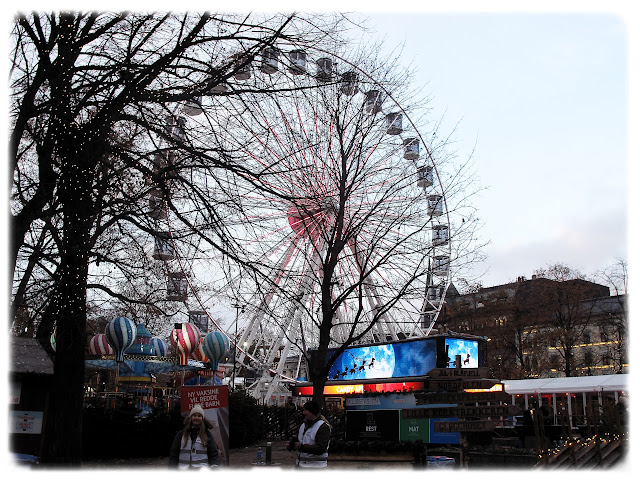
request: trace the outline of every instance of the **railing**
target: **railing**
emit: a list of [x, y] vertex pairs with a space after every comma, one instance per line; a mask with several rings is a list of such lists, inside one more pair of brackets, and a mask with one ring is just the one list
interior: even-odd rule
[[560, 425], [562, 430], [560, 438], [554, 441], [555, 445], [551, 445], [548, 429], [540, 410], [535, 410], [534, 421], [534, 428], [539, 459], [538, 465], [553, 465], [570, 464], [574, 466], [601, 465], [608, 463], [613, 463], [622, 456], [624, 443], [628, 435], [628, 427], [626, 411], [611, 401], [606, 401], [601, 404], [597, 402], [587, 402], [584, 418], [584, 424], [577, 427], [570, 419], [566, 409], [562, 409], [560, 413]]
[[142, 412], [148, 412], [154, 407], [158, 407], [163, 406], [169, 409], [180, 402], [179, 388], [171, 387], [142, 386], [128, 385], [124, 386], [106, 385], [90, 385], [85, 385], [84, 407], [91, 405], [98, 408], [115, 408], [119, 401], [126, 401], [131, 402]]
[[[304, 421], [304, 417], [301, 409], [293, 406], [264, 406], [262, 412], [262, 423], [263, 435], [265, 439], [274, 440], [285, 440], [297, 435], [300, 426]], [[324, 415], [332, 428], [332, 439], [344, 440], [345, 422], [345, 410], [331, 410]]]

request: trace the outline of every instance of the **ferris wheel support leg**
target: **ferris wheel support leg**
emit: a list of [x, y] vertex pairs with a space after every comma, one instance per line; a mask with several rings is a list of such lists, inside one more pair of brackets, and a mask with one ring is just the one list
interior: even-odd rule
[[[282, 327], [281, 332], [275, 340], [272, 345], [271, 349], [268, 354], [265, 364], [268, 366], [272, 365], [275, 361], [277, 352], [280, 351], [279, 346], [281, 345], [284, 338], [286, 334], [291, 328], [293, 321], [293, 315], [289, 315], [290, 320]], [[288, 354], [290, 342], [286, 342], [285, 349], [283, 349], [280, 354], [280, 360], [278, 363], [278, 373], [282, 373], [282, 368], [280, 368], [280, 364], [284, 365], [283, 357], [286, 351]]]
[[[294, 343], [290, 339], [297, 339], [297, 334], [301, 329], [297, 327], [300, 323], [301, 310], [299, 304], [293, 303], [291, 309], [287, 312], [287, 316], [290, 320], [282, 330], [277, 340], [272, 347], [272, 352], [267, 362], [267, 365], [272, 364], [275, 358], [275, 352], [284, 339], [285, 335], [289, 332], [289, 341], [285, 342], [285, 347], [281, 352], [276, 371], [276, 375], [273, 379], [266, 394], [266, 400], [270, 399], [277, 386], [281, 385], [281, 378], [288, 355]], [[308, 270], [305, 274], [303, 282], [296, 293], [295, 298], [299, 298], [300, 304], [305, 304], [312, 286], [313, 278]], [[300, 362], [302, 353], [298, 362], [298, 369]], [[317, 260], [318, 255], [316, 254], [314, 259]], [[304, 332], [299, 333], [304, 334]]]
[[[266, 357], [266, 364], [271, 365], [274, 361], [275, 357], [286, 334], [291, 329], [295, 315], [299, 308], [299, 304], [292, 300], [291, 305], [285, 315], [288, 320], [286, 322], [282, 327], [277, 337], [272, 343], [271, 348]], [[311, 288], [313, 279], [309, 273], [309, 271], [306, 271], [303, 280], [294, 294], [293, 298], [299, 299], [298, 301], [302, 302], [306, 299]], [[318, 256], [314, 256], [314, 260]], [[290, 341], [286, 344], [289, 345]]]
[[[391, 340], [398, 340], [397, 332], [389, 323], [386, 314], [381, 314], [376, 322], [376, 326], [382, 338], [386, 341], [387, 336], [384, 332], [385, 328], [391, 338]], [[365, 293], [372, 312], [378, 313], [379, 308], [378, 304], [376, 300], [377, 296], [376, 294], [375, 287], [368, 285], [365, 288]]]
[[[261, 303], [259, 310], [251, 319], [248, 326], [244, 330], [240, 339], [233, 339], [236, 344], [236, 350], [240, 353], [235, 360], [242, 364], [247, 356], [245, 350], [239, 346], [246, 343], [251, 346], [259, 330], [260, 325], [264, 317], [265, 311], [269, 306], [274, 295], [281, 273], [276, 280], [276, 285], [272, 287]], [[298, 243], [296, 238], [290, 245], [280, 259], [279, 272], [283, 272], [291, 260], [294, 251]]]
[[265, 396], [266, 401], [268, 401], [273, 393], [276, 389], [276, 387], [279, 387], [281, 383], [281, 376], [286, 362], [286, 358], [288, 355], [290, 347], [288, 346], [291, 344], [288, 344], [283, 351], [276, 370], [276, 375], [272, 378], [266, 393]]
[[[386, 334], [384, 333], [385, 327], [391, 337], [392, 340], [399, 340], [395, 329], [391, 327], [386, 314], [382, 314], [376, 322], [374, 327], [377, 331], [380, 338], [386, 341]], [[366, 281], [363, 281], [362, 286], [369, 305], [372, 312], [377, 313], [379, 308], [376, 300], [377, 296], [375, 286], [370, 284]], [[358, 266], [362, 264], [358, 253], [356, 249], [354, 240], [350, 240], [349, 243], [350, 248], [356, 259]], [[359, 266], [360, 273], [362, 276], [362, 271]]]
[[[348, 242], [351, 250], [356, 260], [356, 264], [358, 265], [358, 273], [362, 276], [362, 271], [360, 257], [357, 251], [354, 239]], [[366, 281], [362, 281], [362, 287], [364, 295], [367, 299], [371, 311], [376, 312], [376, 305], [370, 297], [368, 290], [368, 286]], [[379, 321], [376, 321], [374, 327], [380, 339], [385, 339], [386, 337]]]
[[296, 368], [295, 377], [297, 380], [300, 376], [300, 367], [303, 355], [302, 356], [302, 352], [298, 357], [298, 360]]

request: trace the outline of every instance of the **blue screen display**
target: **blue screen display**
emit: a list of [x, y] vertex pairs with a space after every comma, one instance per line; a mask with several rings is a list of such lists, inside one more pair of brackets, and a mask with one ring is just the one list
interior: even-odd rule
[[328, 380], [351, 380], [423, 376], [430, 370], [436, 367], [436, 344], [435, 339], [423, 339], [415, 341], [349, 348], [342, 353], [333, 364], [328, 375]]

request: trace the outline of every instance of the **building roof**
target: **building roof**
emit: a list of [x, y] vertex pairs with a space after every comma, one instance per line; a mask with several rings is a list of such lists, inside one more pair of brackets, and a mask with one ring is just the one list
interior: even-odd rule
[[592, 314], [595, 315], [617, 315], [623, 313], [626, 308], [626, 293], [612, 296], [600, 298], [593, 300], [585, 300], [583, 303], [591, 302]]
[[511, 380], [504, 380], [503, 382], [505, 391], [510, 394], [515, 394], [538, 393], [542, 394], [563, 393], [593, 392], [602, 391], [626, 391], [628, 388], [628, 374], [616, 374], [614, 375], [604, 375], [573, 377], [566, 377], [535, 379]]
[[10, 372], [21, 373], [54, 374], [54, 366], [53, 362], [39, 343], [35, 338], [29, 338], [10, 336], [11, 359]]
[[482, 287], [476, 292], [464, 294], [460, 294], [456, 291], [446, 296], [457, 301], [467, 298], [473, 299], [482, 298], [488, 298], [488, 295], [501, 292], [510, 297], [516, 294], [517, 291], [528, 291], [529, 289], [538, 287], [542, 285], [563, 284], [572, 286], [585, 294], [590, 294], [592, 298], [607, 297], [610, 295], [610, 288], [604, 285], [581, 279], [557, 280], [541, 277], [534, 275], [530, 280], [520, 276], [517, 281], [493, 286]]

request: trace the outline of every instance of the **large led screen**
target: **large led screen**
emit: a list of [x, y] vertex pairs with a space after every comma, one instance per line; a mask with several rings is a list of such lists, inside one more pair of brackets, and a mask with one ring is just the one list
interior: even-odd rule
[[[436, 344], [435, 339], [421, 339], [421, 340], [391, 344], [387, 344], [357, 347], [346, 349], [336, 360], [329, 371], [328, 380], [354, 380], [422, 376], [426, 375], [428, 371], [436, 367]], [[476, 366], [477, 364], [477, 345], [476, 347]]]
[[455, 367], [455, 360], [457, 355], [461, 355], [461, 364], [462, 368], [479, 368], [478, 359], [478, 342], [472, 340], [452, 338], [445, 338], [445, 349], [448, 357], [447, 366], [451, 368]]

